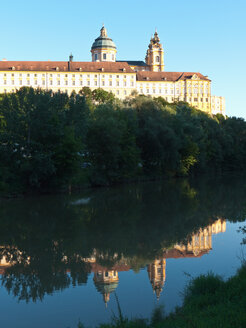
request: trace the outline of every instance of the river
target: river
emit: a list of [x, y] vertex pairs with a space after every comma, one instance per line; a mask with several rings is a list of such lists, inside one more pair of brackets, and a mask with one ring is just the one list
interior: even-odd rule
[[212, 271], [226, 279], [236, 273], [246, 255], [245, 247], [242, 243], [244, 236], [240, 228], [246, 225], [246, 178], [241, 175], [226, 175], [217, 177], [213, 175], [190, 179], [179, 179], [167, 181], [132, 184], [108, 188], [88, 189], [79, 194], [38, 196], [0, 201], [0, 308], [1, 326], [7, 328], [75, 328], [80, 320], [87, 327], [110, 321], [113, 315], [118, 315], [117, 300], [124, 316], [133, 317], [149, 318], [154, 308], [162, 304], [166, 313], [174, 310], [176, 306], [181, 305], [184, 289], [192, 277]]

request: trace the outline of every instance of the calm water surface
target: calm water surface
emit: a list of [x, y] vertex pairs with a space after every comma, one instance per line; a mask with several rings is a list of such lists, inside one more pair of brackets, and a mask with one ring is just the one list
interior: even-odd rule
[[6, 328], [63, 327], [75, 328], [80, 319], [83, 324], [93, 327], [98, 323], [109, 322], [114, 312], [117, 316], [116, 294], [119, 301], [123, 314], [129, 317], [141, 317], [148, 318], [156, 305], [163, 304], [167, 313], [182, 303], [182, 293], [188, 281], [199, 274], [212, 271], [226, 278], [233, 276], [246, 254], [242, 241], [244, 237], [239, 228], [246, 225], [246, 177], [226, 176], [217, 179], [213, 176], [190, 181], [186, 180], [167, 181], [136, 184], [107, 189], [88, 190], [78, 195], [32, 197], [0, 202], [0, 308], [1, 326]]

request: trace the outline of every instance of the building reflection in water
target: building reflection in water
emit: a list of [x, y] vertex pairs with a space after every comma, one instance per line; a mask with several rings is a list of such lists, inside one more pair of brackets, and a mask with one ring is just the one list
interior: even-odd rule
[[[181, 244], [175, 244], [172, 249], [162, 249], [162, 255], [154, 260], [153, 262], [147, 265], [147, 269], [148, 275], [153, 291], [156, 296], [157, 300], [159, 300], [162, 291], [164, 287], [166, 276], [166, 259], [191, 258], [200, 257], [208, 253], [212, 248], [212, 235], [227, 231], [226, 230], [226, 221], [223, 219], [218, 219], [212, 224], [204, 228], [202, 228], [197, 232], [192, 234], [187, 243]], [[110, 299], [110, 295], [115, 291], [118, 286], [119, 280], [118, 272], [128, 271], [132, 268], [127, 264], [127, 259], [123, 259], [111, 267], [105, 267], [98, 264], [97, 261], [98, 255], [96, 249], [92, 257], [81, 259], [89, 265], [88, 267], [89, 273], [93, 272], [94, 276], [93, 281], [98, 292], [102, 294], [104, 302], [106, 306]], [[4, 255], [0, 263], [0, 275], [4, 274], [7, 268], [15, 264], [14, 262], [9, 262]], [[103, 254], [98, 257], [103, 260]], [[116, 253], [115, 255], [116, 259], [118, 256]]]

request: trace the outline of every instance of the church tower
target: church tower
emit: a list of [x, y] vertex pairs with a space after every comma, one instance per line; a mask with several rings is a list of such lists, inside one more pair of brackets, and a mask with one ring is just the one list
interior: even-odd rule
[[145, 61], [148, 66], [149, 66], [151, 72], [152, 71], [159, 72], [157, 71], [163, 72], [164, 70], [164, 53], [162, 45], [160, 42], [160, 40], [157, 32], [156, 30], [153, 38], [151, 38], [146, 55]]
[[157, 260], [157, 258], [154, 262], [148, 265], [148, 274], [150, 282], [152, 286], [153, 291], [156, 295], [158, 301], [159, 300], [161, 292], [162, 292], [166, 276], [166, 261], [165, 259], [161, 259]]
[[92, 58], [92, 62], [115, 62], [116, 60], [116, 52], [117, 52], [115, 43], [113, 42], [111, 38], [108, 37], [106, 27], [105, 29], [104, 24], [100, 31], [100, 36], [96, 39], [95, 40], [91, 48]]

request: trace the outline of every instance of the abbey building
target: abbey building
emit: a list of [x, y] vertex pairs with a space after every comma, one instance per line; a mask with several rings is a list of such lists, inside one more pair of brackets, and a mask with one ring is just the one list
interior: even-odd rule
[[77, 92], [86, 86], [92, 89], [98, 88], [102, 88], [110, 92], [114, 93], [116, 97], [123, 99], [136, 92], [141, 95], [148, 95], [154, 97], [162, 97], [169, 102], [180, 101], [184, 101], [197, 108], [208, 113], [216, 114], [218, 113], [225, 114], [225, 102], [223, 97], [211, 96], [211, 81], [208, 77], [196, 72], [165, 72], [164, 51], [158, 35], [157, 30], [151, 39], [146, 54], [145, 61], [139, 61], [117, 60], [117, 49], [115, 44], [112, 39], [108, 37], [106, 28], [103, 26], [100, 32], [100, 36], [93, 43], [91, 48], [92, 62], [74, 62], [72, 54], [67, 61], [62, 62], [50, 61], [10, 61], [4, 60], [0, 61], [0, 93], [13, 92], [23, 86], [30, 86], [36, 88], [43, 88], [49, 90], [71, 93], [73, 91]]

